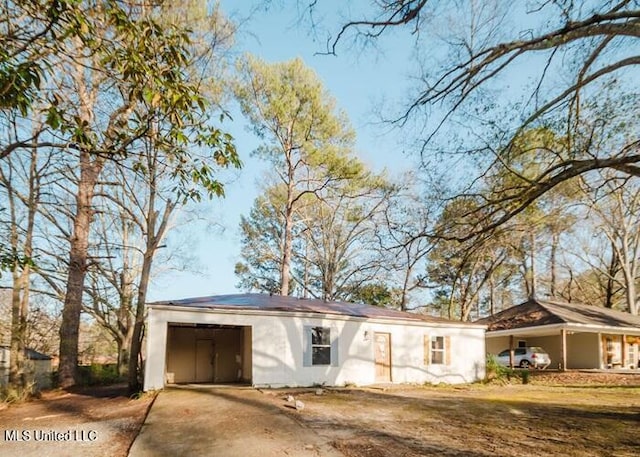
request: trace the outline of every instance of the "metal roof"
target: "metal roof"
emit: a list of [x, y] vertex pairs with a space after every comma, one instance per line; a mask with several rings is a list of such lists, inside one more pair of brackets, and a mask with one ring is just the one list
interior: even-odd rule
[[460, 326], [476, 326], [480, 325], [447, 320], [443, 318], [368, 305], [344, 302], [299, 298], [287, 296], [254, 293], [252, 294], [236, 294], [211, 296], [153, 302], [147, 306], [174, 306], [228, 310], [239, 310], [293, 312], [332, 315], [374, 319], [386, 319], [422, 322]]
[[[34, 350], [33, 349], [25, 348], [24, 352], [27, 359], [32, 360], [50, 360], [53, 358], [52, 357]], [[10, 350], [10, 346], [4, 345], [0, 345], [1, 348], [8, 350]]]
[[492, 316], [476, 321], [478, 323], [488, 325], [488, 331], [504, 330], [558, 324], [574, 324], [607, 327], [614, 327], [640, 329], [640, 317], [628, 313], [601, 307], [556, 301], [546, 301], [535, 299], [531, 299], [523, 304], [514, 306]]

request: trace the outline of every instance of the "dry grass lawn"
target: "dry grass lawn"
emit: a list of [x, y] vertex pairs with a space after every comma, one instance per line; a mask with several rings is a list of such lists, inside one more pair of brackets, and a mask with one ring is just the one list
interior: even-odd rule
[[393, 387], [386, 389], [350, 389], [328, 390], [320, 397], [313, 392], [296, 393], [296, 397], [305, 402], [305, 408], [297, 417], [321, 434], [332, 438], [334, 446], [350, 457], [408, 456], [556, 456], [639, 456], [640, 450], [640, 374], [627, 378], [617, 378], [617, 387], [587, 378], [574, 385], [569, 377], [560, 380], [566, 385], [558, 385], [552, 374], [546, 379], [533, 378], [531, 384], [499, 384], [456, 387]]
[[[386, 388], [325, 389], [323, 395], [316, 395], [316, 389], [266, 390], [256, 401], [278, 406], [282, 414], [289, 414], [324, 437], [347, 457], [490, 456], [640, 456], [640, 373], [625, 375], [533, 372], [528, 386], [517, 382], [462, 386], [397, 386]], [[126, 397], [123, 388], [119, 386], [74, 392], [53, 391], [36, 401], [0, 409], [0, 430], [40, 429], [49, 430], [94, 430], [98, 440], [90, 442], [10, 442], [0, 436], [0, 456], [71, 456], [80, 455], [125, 457], [142, 424], [152, 400], [151, 395], [135, 401]], [[295, 411], [284, 399], [290, 393], [305, 403], [303, 411]]]

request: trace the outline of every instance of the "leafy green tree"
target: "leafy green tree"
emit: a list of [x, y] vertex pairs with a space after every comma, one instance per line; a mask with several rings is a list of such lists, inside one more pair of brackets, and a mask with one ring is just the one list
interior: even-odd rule
[[255, 132], [264, 142], [254, 153], [271, 163], [273, 172], [284, 191], [283, 224], [280, 240], [282, 247], [279, 263], [280, 278], [277, 292], [283, 295], [290, 295], [291, 268], [294, 233], [294, 214], [304, 198], [340, 182], [358, 175], [363, 166], [350, 156], [354, 134], [344, 113], [336, 109], [334, 99], [325, 91], [316, 75], [298, 59], [281, 63], [269, 64], [249, 55], [239, 63], [239, 78], [234, 87], [235, 93], [243, 112], [249, 120]]
[[[43, 90], [43, 84], [54, 71], [56, 56], [65, 46], [59, 44], [68, 38], [86, 39], [88, 30], [83, 18], [88, 5], [76, 0], [22, 0], [3, 2], [0, 6], [0, 15], [3, 26], [0, 36], [0, 110], [16, 110], [23, 115], [27, 114], [34, 103], [38, 104], [49, 96]], [[0, 153], [0, 158], [4, 158], [24, 142], [20, 141], [3, 144]]]
[[[141, 8], [133, 4], [105, 0], [97, 2], [60, 2], [82, 12], [73, 16], [72, 32], [59, 35], [48, 27], [43, 35], [33, 34], [52, 44], [45, 55], [34, 54], [31, 58], [39, 68], [50, 68], [45, 86], [29, 83], [29, 87], [53, 94], [44, 109], [28, 112], [29, 116], [44, 116], [49, 129], [39, 133], [37, 142], [19, 142], [13, 149], [31, 146], [64, 148], [75, 161], [71, 168], [78, 171], [69, 184], [75, 191], [70, 213], [69, 256], [60, 334], [60, 382], [63, 387], [74, 385], [77, 365], [79, 321], [84, 291], [84, 280], [89, 264], [89, 239], [95, 208], [94, 204], [95, 190], [107, 163], [117, 163], [136, 169], [144, 169], [145, 163], [137, 158], [137, 152], [152, 143], [162, 162], [169, 167], [176, 199], [182, 201], [223, 194], [223, 186], [216, 177], [217, 168], [240, 164], [230, 136], [218, 128], [212, 120], [213, 112], [200, 91], [199, 81], [190, 77], [189, 66], [192, 61], [188, 31], [183, 27], [159, 22], [154, 16], [160, 10], [150, 4]], [[19, 27], [25, 31], [40, 24], [27, 14], [20, 17]], [[21, 105], [12, 108], [22, 115]], [[206, 152], [197, 155], [193, 148]], [[25, 6], [41, 4], [29, 1]]]
[[[429, 253], [426, 277], [422, 285], [434, 290], [438, 306], [445, 309], [450, 319], [470, 320], [473, 309], [479, 307], [483, 292], [499, 274], [506, 275], [512, 274], [507, 265], [512, 258], [513, 252], [507, 241], [507, 237], [495, 235], [487, 237], [481, 242], [476, 241], [460, 243], [456, 240], [440, 238]], [[445, 230], [455, 237], [455, 230], [466, 230], [465, 226], [460, 225], [457, 221], [461, 214], [473, 212], [478, 202], [469, 199], [465, 201], [455, 200], [445, 207], [437, 224], [440, 230]]]
[[400, 289], [396, 288], [392, 288], [383, 283], [379, 282], [380, 283], [368, 283], [355, 288], [349, 292], [349, 301], [357, 303], [361, 303], [376, 306], [394, 308], [401, 308], [401, 297], [402, 293]]
[[248, 216], [242, 216], [240, 224], [241, 237], [241, 253], [242, 261], [237, 263], [235, 267], [235, 273], [239, 279], [239, 287], [245, 290], [254, 290], [277, 294], [280, 289], [280, 281], [282, 254], [281, 236], [284, 223], [284, 209], [286, 198], [286, 192], [282, 185], [267, 188], [264, 193], [256, 198]]

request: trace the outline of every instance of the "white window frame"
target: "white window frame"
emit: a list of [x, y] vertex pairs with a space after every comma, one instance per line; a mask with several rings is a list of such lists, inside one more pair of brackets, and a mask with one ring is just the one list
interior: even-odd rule
[[[332, 363], [332, 351], [331, 328], [322, 326], [312, 326], [311, 329], [310, 345], [311, 359], [311, 366], [330, 366]], [[328, 363], [316, 363], [313, 356], [314, 354], [314, 348], [320, 348], [324, 349], [328, 351], [329, 358]], [[328, 339], [328, 344], [318, 344], [313, 342], [314, 334], [314, 329], [321, 329], [323, 334], [326, 332]]]
[[[431, 349], [430, 360], [432, 364], [437, 365], [445, 365], [446, 361], [446, 353], [445, 355], [446, 347], [446, 341], [444, 336], [438, 335], [432, 335], [431, 338]], [[436, 347], [438, 342], [438, 341], [442, 341], [440, 347]], [[436, 361], [438, 360], [438, 353], [439, 355], [440, 361]]]

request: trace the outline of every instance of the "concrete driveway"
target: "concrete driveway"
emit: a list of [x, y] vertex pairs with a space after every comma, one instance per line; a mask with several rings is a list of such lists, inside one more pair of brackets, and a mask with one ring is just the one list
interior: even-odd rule
[[294, 419], [295, 411], [285, 412], [281, 406], [284, 402], [279, 396], [267, 395], [250, 388], [237, 388], [192, 386], [167, 389], [159, 393], [129, 453], [129, 457], [189, 456], [246, 457], [290, 456], [299, 457], [344, 457], [331, 445], [329, 441]]

